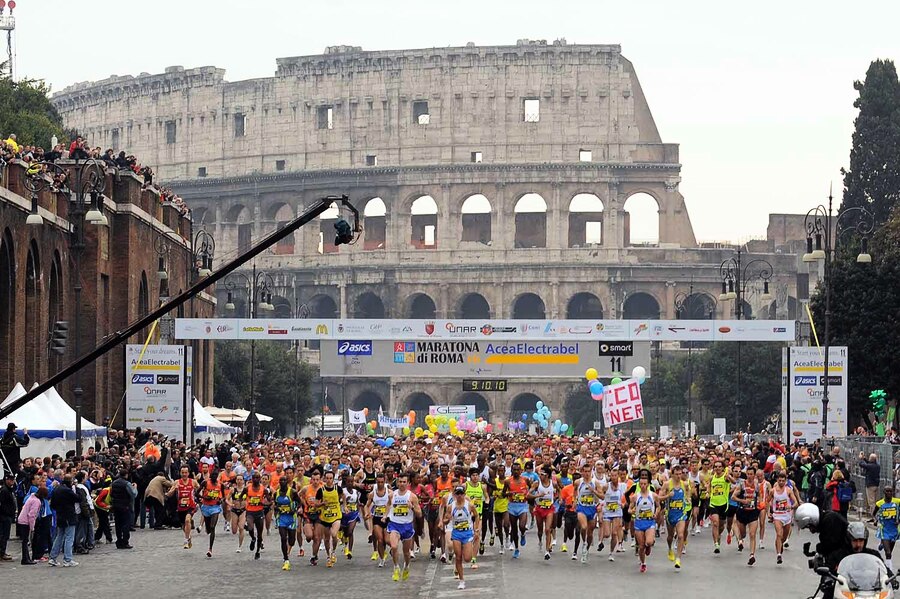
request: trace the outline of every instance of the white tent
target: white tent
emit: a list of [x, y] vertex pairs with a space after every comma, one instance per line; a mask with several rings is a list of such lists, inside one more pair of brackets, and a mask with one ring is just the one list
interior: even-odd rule
[[193, 400], [194, 432], [197, 437], [210, 437], [216, 444], [229, 440], [232, 434], [238, 432], [237, 428], [228, 425], [212, 416], [196, 399]]
[[[15, 411], [0, 422], [0, 428], [5, 429], [8, 423], [15, 423], [19, 430], [28, 429], [31, 440], [28, 446], [21, 449], [21, 457], [43, 457], [55, 454], [65, 455], [67, 451], [75, 450], [75, 411], [62, 398], [55, 389], [51, 388]], [[82, 438], [86, 444], [93, 444], [98, 437], [103, 445], [106, 441], [106, 428], [94, 424], [82, 417], [81, 422]], [[22, 385], [18, 382], [14, 388], [0, 406], [8, 405], [27, 393]]]
[[[230, 409], [211, 406], [206, 408], [206, 411], [219, 420], [226, 423], [241, 423], [245, 422], [249, 415], [249, 411], [242, 409]], [[273, 421], [272, 417], [256, 412], [256, 416], [260, 422], [264, 422]]]

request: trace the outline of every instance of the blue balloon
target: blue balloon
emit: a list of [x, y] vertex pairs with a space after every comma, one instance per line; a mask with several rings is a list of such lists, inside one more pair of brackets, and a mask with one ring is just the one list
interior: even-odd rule
[[544, 405], [543, 401], [539, 400], [536, 403], [536, 407], [539, 411], [540, 410], [544, 407]]
[[638, 379], [639, 384], [644, 384], [644, 383], [646, 380], [645, 376]]
[[592, 395], [598, 395], [602, 394], [603, 386], [599, 381], [594, 381], [589, 385], [589, 390]]
[[[600, 382], [598, 380], [597, 386], [598, 390], [596, 394], [601, 395], [604, 393], [604, 389], [605, 389], [604, 385]], [[592, 388], [591, 392], [594, 393], [594, 391]]]
[[569, 425], [564, 423], [560, 428], [561, 432], [565, 433], [566, 432], [568, 431], [569, 427]]
[[374, 442], [380, 447], [385, 447], [386, 443], [387, 442], [383, 439], [379, 438]]
[[390, 437], [385, 440], [384, 445], [388, 448], [392, 447], [394, 445], [395, 441], [394, 437]]
[[560, 419], [556, 419], [554, 423], [555, 428], [560, 428], [562, 425], [562, 423]]
[[545, 414], [550, 414], [551, 411], [549, 407], [545, 405], [542, 408], [542, 412]]
[[526, 413], [523, 413], [521, 418], [523, 422], [524, 421], [527, 421], [527, 417], [528, 418]]

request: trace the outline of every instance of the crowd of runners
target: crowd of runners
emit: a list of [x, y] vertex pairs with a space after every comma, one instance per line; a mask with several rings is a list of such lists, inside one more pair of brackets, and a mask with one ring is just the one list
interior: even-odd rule
[[[515, 561], [527, 549], [549, 560], [566, 559], [586, 564], [593, 559], [634, 562], [645, 573], [658, 544], [666, 543], [656, 563], [679, 570], [687, 566], [687, 552], [742, 552], [753, 567], [766, 543], [773, 545], [770, 559], [781, 565], [790, 542], [795, 508], [809, 498], [809, 474], [813, 465], [827, 463], [834, 469], [846, 468], [837, 448], [826, 453], [818, 446], [785, 446], [774, 439], [748, 444], [742, 436], [711, 442], [689, 439], [663, 441], [621, 436], [592, 437], [509, 435], [453, 435], [399, 439], [388, 448], [371, 436], [307, 439], [266, 439], [251, 443], [235, 441], [206, 449], [204, 457], [172, 463], [171, 455], [190, 455], [173, 442], [162, 439], [152, 453], [162, 454], [149, 489], [160, 488], [183, 533], [183, 549], [191, 550], [196, 540], [210, 559], [224, 546], [258, 560], [270, 538], [279, 542], [283, 571], [300, 562], [334, 568], [341, 560], [368, 559], [398, 582], [408, 579], [413, 559], [453, 562], [459, 588], [465, 588], [466, 569], [478, 569], [480, 557], [490, 552]], [[70, 463], [58, 458], [50, 466], [62, 467], [64, 477], [86, 466], [70, 457]], [[896, 539], [897, 511], [881, 510], [891, 526]], [[145, 507], [163, 508], [159, 500], [139, 502], [142, 522]], [[157, 529], [164, 515], [157, 511]], [[898, 505], [886, 495], [888, 507]], [[148, 453], [138, 450], [136, 460]]]

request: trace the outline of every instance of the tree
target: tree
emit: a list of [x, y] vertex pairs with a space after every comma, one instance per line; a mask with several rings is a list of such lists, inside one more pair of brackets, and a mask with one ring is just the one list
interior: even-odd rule
[[744, 428], [749, 421], [751, 431], [761, 430], [767, 417], [781, 408], [781, 357], [782, 343], [740, 342], [741, 361], [741, 390], [740, 423], [734, 424], [737, 413], [738, 350], [739, 344], [735, 342], [714, 342], [707, 351], [695, 358], [694, 369], [698, 400], [709, 408], [715, 417], [727, 417], [730, 428]]
[[[893, 367], [896, 360], [895, 340], [900, 338], [900, 207], [874, 235], [871, 245], [872, 264], [860, 264], [855, 261], [855, 254], [838, 253], [833, 263], [829, 285], [831, 289], [831, 311], [829, 338], [832, 345], [846, 345], [848, 349], [848, 410], [852, 418], [862, 419], [869, 409], [868, 395], [874, 389], [885, 389], [889, 400], [900, 398], [900, 369]], [[811, 309], [820, 340], [824, 343], [824, 288], [820, 285], [811, 301]]]
[[49, 101], [49, 86], [41, 80], [27, 79], [12, 81], [9, 77], [0, 78], [0, 134], [4, 139], [10, 134], [15, 133], [20, 144], [41, 146], [49, 150], [52, 136], [62, 139], [64, 133], [61, 116]]
[[565, 420], [574, 430], [576, 434], [585, 434], [593, 429], [593, 423], [602, 419], [601, 410], [601, 403], [592, 399], [589, 392], [585, 384], [574, 384], [567, 389], [564, 408]]
[[[293, 432], [295, 402], [297, 407], [299, 422], [303, 422], [312, 415], [311, 382], [315, 372], [309, 365], [296, 360], [293, 350], [280, 343], [256, 343], [255, 395], [257, 399], [256, 408], [258, 412], [273, 417], [275, 426], [281, 432]], [[217, 343], [215, 373], [216, 402], [225, 407], [240, 407], [249, 410], [251, 349], [248, 341], [224, 341]]]
[[889, 60], [875, 60], [870, 64], [864, 82], [854, 81], [854, 88], [860, 93], [853, 106], [859, 109], [852, 140], [849, 169], [841, 169], [844, 176], [844, 192], [841, 210], [861, 206], [873, 212], [877, 225], [886, 222], [900, 195], [900, 85], [894, 63]]

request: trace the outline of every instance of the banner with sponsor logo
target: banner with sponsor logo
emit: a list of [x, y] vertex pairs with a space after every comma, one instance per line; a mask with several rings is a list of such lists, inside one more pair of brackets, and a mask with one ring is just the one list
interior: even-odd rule
[[383, 415], [379, 415], [378, 419], [378, 423], [380, 427], [396, 429], [401, 429], [409, 425], [409, 419], [405, 417], [394, 418]]
[[623, 340], [698, 341], [777, 341], [789, 342], [795, 339], [795, 321], [769, 320], [473, 320], [352, 319], [176, 319], [175, 334], [177, 339], [303, 339], [443, 340], [564, 340], [607, 341]]
[[[816, 347], [792, 347], [783, 349], [782, 372], [782, 426], [786, 442], [797, 441], [811, 443], [822, 437], [824, 382], [824, 350]], [[847, 407], [848, 385], [848, 351], [846, 347], [831, 347], [829, 351], [827, 435], [831, 437], [843, 437], [847, 435], [848, 419]]]
[[459, 378], [467, 379], [516, 377], [523, 378], [569, 378], [576, 380], [582, 378], [587, 368], [596, 368], [601, 378], [629, 375], [634, 367], [639, 365], [650, 371], [650, 342], [627, 342], [628, 351], [608, 353], [611, 346], [625, 346], [623, 342], [575, 341], [505, 341], [461, 340], [384, 340], [322, 341], [320, 352], [320, 375], [328, 377], [392, 377]]
[[606, 428], [644, 419], [642, 400], [639, 382], [633, 378], [617, 384], [607, 386], [604, 391], [602, 411]]
[[126, 427], [131, 429], [137, 427], [156, 430], [161, 434], [180, 441], [185, 440], [185, 428], [191, 424], [191, 416], [185, 405], [192, 404], [190, 399], [186, 400], [187, 371], [189, 347], [177, 345], [148, 345], [145, 350], [142, 344], [128, 344], [125, 353], [125, 384], [126, 392], [125, 403]]
[[474, 421], [477, 417], [475, 405], [429, 405], [429, 415], [447, 415], [458, 419], [462, 416], [465, 416], [467, 420]]

